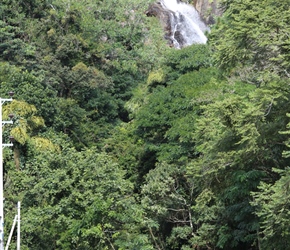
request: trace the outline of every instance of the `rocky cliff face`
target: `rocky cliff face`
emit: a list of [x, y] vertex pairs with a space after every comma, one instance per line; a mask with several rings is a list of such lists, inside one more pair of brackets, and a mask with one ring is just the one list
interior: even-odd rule
[[179, 0], [161, 0], [157, 2], [152, 4], [151, 4], [147, 11], [147, 16], [153, 16], [158, 17], [165, 32], [165, 39], [167, 39], [170, 46], [174, 47], [179, 48], [195, 43], [206, 43], [207, 38], [204, 35], [204, 33], [207, 29], [206, 25], [213, 24], [216, 16], [221, 15], [221, 12], [218, 7], [218, 0], [196, 0], [191, 4], [187, 4]]
[[222, 15], [222, 11], [219, 7], [219, 0], [193, 0], [193, 4], [196, 9], [200, 14], [202, 19], [204, 20], [206, 24], [214, 24], [215, 18], [215, 17], [220, 16]]

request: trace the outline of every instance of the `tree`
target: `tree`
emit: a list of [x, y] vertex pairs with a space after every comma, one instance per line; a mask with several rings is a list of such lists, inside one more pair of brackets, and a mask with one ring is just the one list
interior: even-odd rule
[[[272, 182], [269, 183], [265, 182], [261, 182], [259, 186], [259, 190], [252, 193], [253, 198], [252, 205], [256, 207], [255, 213], [259, 217], [261, 225], [260, 236], [260, 240], [261, 248], [265, 249], [282, 248], [286, 248], [289, 244], [289, 227], [288, 223], [289, 219], [289, 213], [290, 207], [289, 200], [290, 170], [288, 166], [284, 169], [273, 168], [273, 172], [278, 174], [278, 178]], [[283, 157], [288, 158], [289, 156], [289, 151], [288, 149], [283, 152]], [[289, 134], [289, 130], [280, 133], [288, 135]], [[289, 138], [286, 142], [287, 147], [289, 148]], [[287, 128], [289, 128], [289, 124], [288, 122]], [[287, 116], [289, 117], [289, 113]]]
[[[122, 247], [152, 249], [146, 235], [141, 233], [143, 217], [142, 210], [137, 204], [132, 192], [132, 185], [129, 181], [124, 179], [125, 173], [112, 159], [105, 154], [96, 153], [96, 149], [92, 148], [78, 153], [66, 142], [65, 136], [49, 134], [54, 146], [54, 150], [41, 149], [30, 143], [30, 149], [33, 156], [27, 161], [21, 172], [16, 173], [10, 169], [9, 191], [6, 196], [8, 202], [17, 198], [22, 200], [22, 223], [23, 247], [29, 249], [93, 249], [97, 248], [104, 249]], [[33, 153], [36, 148], [38, 153]]]
[[251, 192], [256, 190], [262, 178], [272, 178], [272, 166], [283, 168], [288, 164], [281, 156], [282, 152], [286, 148], [282, 145], [285, 138], [279, 132], [286, 125], [286, 121], [283, 117], [287, 111], [286, 102], [289, 94], [284, 81], [268, 83], [266, 87], [256, 89], [251, 87], [248, 93], [239, 94], [239, 83], [235, 83], [236, 91], [230, 91], [207, 106], [203, 106], [203, 114], [197, 118], [195, 134], [196, 148], [200, 157], [189, 164], [188, 173], [204, 189], [210, 188], [222, 203], [225, 209], [220, 219], [223, 223], [218, 232], [219, 238], [215, 244], [221, 248], [245, 247], [252, 244], [258, 244], [257, 238], [258, 222], [253, 214], [254, 209], [251, 205]]
[[289, 217], [290, 204], [289, 203], [289, 185], [290, 181], [289, 176], [289, 167], [283, 170], [279, 169], [273, 169], [273, 171], [279, 174], [280, 178], [273, 184], [262, 182], [259, 186], [259, 191], [252, 193], [254, 199], [252, 205], [256, 207], [256, 215], [259, 217], [261, 225], [261, 229], [259, 233], [261, 249], [271, 249], [275, 248], [280, 249], [287, 248], [289, 245], [289, 226], [288, 222], [290, 218]]
[[20, 101], [24, 101], [29, 104], [37, 107], [37, 111], [35, 111], [35, 115], [43, 117], [45, 121], [46, 125], [50, 126], [52, 123], [57, 108], [55, 104], [57, 96], [57, 92], [48, 86], [41, 83], [43, 78], [43, 74], [36, 76], [32, 73], [19, 67], [14, 66], [8, 63], [0, 63], [0, 76], [1, 88], [0, 92], [2, 96], [6, 96], [9, 91], [15, 91], [14, 99]]
[[284, 77], [289, 77], [289, 37], [284, 34], [289, 34], [289, 20], [290, 16], [288, 11], [289, 7], [288, 1], [276, 1], [272, 0], [254, 1], [232, 1], [224, 0], [222, 2], [225, 8], [223, 16], [212, 30], [210, 37], [210, 41], [215, 51], [214, 56], [216, 65], [234, 74], [234, 72], [249, 82], [258, 85], [264, 84], [265, 78], [269, 78], [272, 75], [278, 75]]
[[[201, 143], [197, 148], [202, 153], [199, 161], [193, 162], [189, 170], [194, 172], [193, 176], [202, 175], [207, 181], [204, 187], [213, 186], [218, 188], [219, 199], [223, 202], [225, 208], [224, 227], [220, 227], [218, 243], [219, 247], [232, 247], [243, 246], [242, 241], [246, 244], [254, 243], [256, 248], [265, 247], [273, 248], [275, 243], [270, 243], [270, 239], [274, 240], [270, 231], [275, 227], [269, 225], [275, 222], [274, 215], [279, 207], [276, 194], [282, 192], [282, 188], [285, 178], [277, 182], [277, 172], [283, 175], [288, 162], [280, 156], [285, 149], [283, 142], [286, 136], [278, 132], [283, 131], [287, 123], [284, 116], [288, 111], [285, 101], [289, 94], [287, 90], [289, 66], [288, 60], [289, 54], [289, 37], [283, 38], [282, 34], [289, 33], [289, 28], [286, 24], [289, 20], [288, 5], [287, 1], [276, 2], [271, 0], [259, 1], [222, 1], [225, 13], [212, 30], [209, 40], [214, 52], [213, 57], [215, 64], [224, 71], [232, 86], [237, 86], [240, 81], [260, 88], [253, 89], [247, 94], [239, 97], [233, 94], [222, 99], [205, 108], [202, 119], [198, 119], [197, 130], [197, 136]], [[284, 230], [283, 226], [275, 229], [281, 243], [278, 248], [284, 248], [284, 238], [278, 234]], [[266, 211], [270, 209], [274, 210], [273, 215]], [[254, 212], [257, 216], [250, 215]], [[258, 223], [261, 223], [261, 231]], [[211, 179], [207, 174], [212, 175]], [[270, 203], [271, 199], [276, 200]]]
[[[215, 68], [208, 67], [210, 59], [205, 56], [209, 49], [203, 45], [193, 45], [180, 52], [178, 51], [176, 56], [172, 51], [169, 57], [170, 61], [166, 62], [159, 71], [151, 72], [148, 77], [147, 86], [148, 93], [146, 97], [141, 100], [142, 106], [136, 109], [136, 113], [133, 113], [134, 121], [136, 128], [136, 132], [147, 144], [149, 151], [156, 152], [159, 160], [176, 161], [184, 156], [189, 156], [194, 157], [193, 147], [194, 143], [188, 135], [194, 131], [194, 120], [199, 115], [200, 109], [200, 104], [207, 100], [198, 100], [202, 94], [213, 90], [215, 86], [215, 79], [219, 79], [219, 73]], [[189, 66], [188, 62], [192, 54], [197, 58], [201, 55], [200, 60], [194, 60]], [[177, 74], [171, 78], [170, 74]], [[132, 105], [129, 101], [128, 105]]]
[[[185, 166], [198, 156], [194, 148], [195, 142], [192, 137], [195, 132], [195, 121], [202, 111], [201, 105], [212, 101], [215, 96], [219, 73], [216, 69], [210, 67], [209, 58], [206, 58], [207, 47], [195, 45], [185, 51], [171, 52], [169, 57], [176, 60], [166, 62], [157, 70], [150, 73], [147, 82], [147, 86], [140, 86], [135, 93], [134, 99], [126, 103], [132, 112], [132, 120], [130, 125], [135, 131], [135, 142], [139, 149], [139, 164], [135, 166], [138, 171], [137, 186], [141, 193], [142, 202], [148, 218], [148, 233], [151, 237], [152, 242], [157, 249], [186, 249], [195, 245], [204, 246], [209, 242], [202, 243], [204, 237], [207, 233], [204, 228], [206, 224], [213, 229], [212, 235], [217, 232], [213, 222], [218, 210], [217, 206], [210, 206], [212, 200], [205, 197], [207, 192], [203, 192], [195, 184], [195, 179], [188, 179]], [[202, 204], [206, 207], [209, 214], [203, 228], [202, 223], [197, 217], [201, 214], [197, 207]], [[191, 54], [199, 58], [199, 52], [201, 56], [200, 61], [193, 61], [189, 64]], [[143, 96], [141, 91], [147, 91], [147, 95]], [[198, 196], [199, 201], [195, 202]]]
[[29, 57], [29, 51], [33, 50], [33, 46], [29, 46], [28, 44], [24, 42], [22, 38], [25, 37], [25, 33], [22, 28], [24, 17], [17, 2], [13, 0], [5, 0], [1, 2], [0, 13], [1, 18], [0, 25], [1, 30], [0, 39], [0, 49], [1, 59], [10, 61], [17, 64], [21, 64], [21, 61]]

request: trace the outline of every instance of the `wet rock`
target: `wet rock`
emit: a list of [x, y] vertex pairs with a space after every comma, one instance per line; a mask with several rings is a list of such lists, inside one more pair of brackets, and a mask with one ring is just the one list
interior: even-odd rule
[[147, 16], [153, 16], [158, 17], [163, 28], [165, 33], [164, 37], [168, 41], [169, 45], [176, 48], [181, 48], [190, 45], [194, 43], [206, 43], [207, 39], [204, 34], [207, 29], [206, 25], [201, 21], [198, 13], [193, 6], [179, 1], [165, 0], [161, 0], [161, 1], [151, 4], [146, 12]]

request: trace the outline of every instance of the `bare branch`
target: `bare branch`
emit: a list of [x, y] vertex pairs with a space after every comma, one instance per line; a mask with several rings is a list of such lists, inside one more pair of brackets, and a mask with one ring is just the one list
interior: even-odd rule
[[272, 99], [271, 102], [268, 107], [265, 115], [263, 116], [268, 116], [271, 110], [273, 103], [274, 99]]

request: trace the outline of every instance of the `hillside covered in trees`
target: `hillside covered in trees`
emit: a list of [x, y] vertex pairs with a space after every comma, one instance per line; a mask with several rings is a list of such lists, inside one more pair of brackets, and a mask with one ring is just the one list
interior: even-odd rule
[[[290, 249], [290, 104], [290, 0], [221, 0], [220, 5], [223, 15], [217, 18], [207, 34], [207, 44], [195, 44], [177, 50], [167, 45], [159, 19], [145, 14], [153, 0], [2, 0], [0, 6], [0, 97], [6, 98], [9, 91], [15, 91], [14, 101], [3, 106], [3, 119], [8, 119], [8, 114], [14, 113], [14, 124], [3, 126], [3, 142], [11, 135], [16, 139], [13, 148], [3, 148], [5, 212], [5, 242], [16, 212], [16, 202], [21, 200], [21, 249], [26, 250], [103, 250], [108, 249], [117, 250], [221, 250], [283, 250]], [[12, 239], [11, 249], [15, 248], [15, 239]]]

